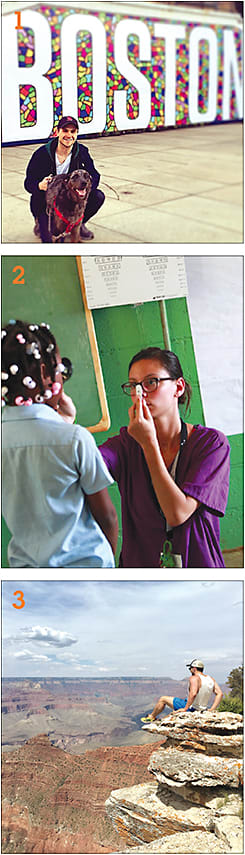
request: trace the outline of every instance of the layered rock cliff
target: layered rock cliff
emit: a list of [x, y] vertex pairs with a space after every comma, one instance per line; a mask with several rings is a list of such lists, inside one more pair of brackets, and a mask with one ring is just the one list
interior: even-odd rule
[[148, 770], [154, 779], [130, 788], [113, 791], [106, 803], [106, 809], [124, 846], [136, 847], [126, 851], [135, 852], [195, 853], [200, 852], [243, 852], [242, 792], [243, 778], [243, 720], [241, 715], [208, 711], [204, 713], [182, 713], [174, 714], [144, 726], [146, 730], [164, 737], [164, 743], [151, 755]]
[[58, 853], [97, 853], [109, 853], [119, 846], [118, 837], [105, 811], [105, 801], [111, 790], [128, 784], [135, 785], [143, 781], [151, 753], [157, 746], [157, 737], [152, 745], [133, 746], [113, 748], [105, 747], [92, 751], [87, 751], [83, 756], [75, 756], [51, 745], [47, 735], [40, 735], [29, 740], [22, 748], [4, 754], [2, 760], [2, 853]]

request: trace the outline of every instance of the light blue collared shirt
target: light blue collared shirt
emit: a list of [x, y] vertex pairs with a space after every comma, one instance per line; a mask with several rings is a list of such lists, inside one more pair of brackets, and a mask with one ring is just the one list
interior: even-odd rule
[[2, 505], [4, 518], [12, 535], [8, 550], [9, 567], [114, 567], [114, 558], [109, 542], [93, 517], [85, 497], [97, 492], [114, 483], [91, 434], [83, 426], [67, 424], [53, 408], [43, 404], [34, 404], [29, 407], [5, 406], [3, 413], [2, 452]]

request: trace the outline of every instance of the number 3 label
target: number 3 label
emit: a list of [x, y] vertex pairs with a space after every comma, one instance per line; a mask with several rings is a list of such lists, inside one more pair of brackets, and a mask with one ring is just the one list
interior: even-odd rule
[[[16, 266], [13, 270], [13, 273], [15, 273], [18, 271], [20, 271], [13, 281], [13, 284], [25, 284], [24, 275], [24, 267], [20, 266]], [[24, 278], [21, 278], [22, 277]]]
[[25, 605], [24, 596], [22, 591], [18, 591], [14, 592], [14, 596], [18, 595], [17, 594], [21, 595], [17, 598], [20, 602], [20, 604], [18, 605], [14, 603], [12, 604], [14, 608], [19, 609], [23, 608]]

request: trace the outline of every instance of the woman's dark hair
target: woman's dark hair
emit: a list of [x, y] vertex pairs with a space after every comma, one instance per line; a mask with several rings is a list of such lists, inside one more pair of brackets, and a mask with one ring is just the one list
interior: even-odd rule
[[[144, 349], [143, 349], [133, 356], [129, 364], [128, 372], [134, 363], [144, 359], [152, 360], [153, 359], [157, 360], [168, 372], [171, 379], [176, 380], [180, 377], [183, 377], [181, 365], [177, 356], [174, 352], [156, 347], [149, 347]], [[185, 380], [185, 391], [179, 399], [179, 404], [185, 404], [185, 412], [189, 409], [192, 393], [191, 385]]]
[[47, 324], [36, 325], [18, 320], [7, 323], [2, 330], [2, 365], [1, 370], [2, 398], [10, 405], [14, 404], [16, 396], [20, 396], [26, 401], [29, 397], [28, 385], [23, 383], [23, 379], [33, 379], [43, 395], [44, 389], [41, 376], [40, 364], [44, 363], [51, 378], [54, 382], [57, 363], [56, 356], [56, 341]]

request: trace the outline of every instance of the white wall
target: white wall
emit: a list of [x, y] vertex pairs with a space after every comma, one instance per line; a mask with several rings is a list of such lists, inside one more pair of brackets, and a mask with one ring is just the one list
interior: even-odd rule
[[243, 257], [205, 256], [185, 257], [189, 295], [187, 299], [196, 359], [206, 424], [219, 429], [229, 435], [243, 432]]

